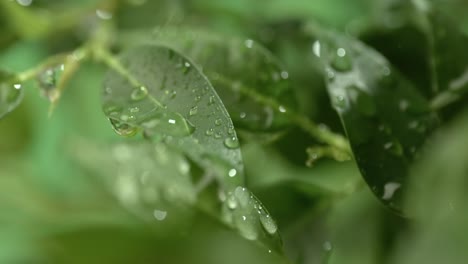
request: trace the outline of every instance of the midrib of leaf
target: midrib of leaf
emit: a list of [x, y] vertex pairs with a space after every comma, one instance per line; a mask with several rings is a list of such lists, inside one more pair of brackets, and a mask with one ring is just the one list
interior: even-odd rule
[[[328, 144], [351, 158], [351, 150], [348, 141], [341, 135], [321, 128], [305, 116], [283, 105], [274, 99], [263, 95], [257, 92], [253, 89], [243, 84], [239, 86], [234, 90], [233, 86], [234, 82], [233, 80], [221, 74], [216, 73], [217, 78], [216, 80], [222, 83], [234, 91], [238, 91], [244, 95], [259, 103], [272, 108], [277, 113], [289, 116], [293, 122], [310, 135], [318, 140], [322, 143]], [[279, 112], [279, 107], [284, 108], [285, 112]], [[210, 72], [206, 74], [210, 77]]]
[[[123, 66], [118, 59], [107, 50], [103, 49], [100, 49], [96, 50], [95, 55], [100, 59], [109, 67], [114, 70], [127, 80], [133, 87], [133, 89], [137, 89], [140, 87], [147, 87], [144, 85]], [[147, 96], [159, 109], [163, 108], [161, 103], [153, 96], [149, 93], [148, 92]]]

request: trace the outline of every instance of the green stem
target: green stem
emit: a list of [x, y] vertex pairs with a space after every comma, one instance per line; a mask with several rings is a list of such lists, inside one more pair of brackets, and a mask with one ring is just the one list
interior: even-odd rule
[[[292, 121], [306, 132], [321, 142], [332, 146], [341, 152], [351, 157], [351, 150], [348, 142], [346, 138], [327, 129], [324, 129], [314, 123], [307, 117], [289, 108], [282, 105], [275, 100], [265, 96], [252, 89], [241, 85], [238, 91], [252, 99], [262, 104], [273, 108], [274, 110], [290, 117]], [[232, 87], [232, 81], [223, 76], [219, 75], [217, 80], [228, 87]]]

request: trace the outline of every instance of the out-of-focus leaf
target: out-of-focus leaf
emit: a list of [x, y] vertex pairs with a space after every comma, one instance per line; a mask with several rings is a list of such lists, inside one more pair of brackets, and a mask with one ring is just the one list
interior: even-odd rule
[[417, 219], [417, 223], [412, 230], [401, 237], [399, 249], [395, 254], [394, 263], [426, 263], [430, 264], [441, 263], [464, 263], [468, 257], [466, 249], [468, 245], [468, 238], [463, 235], [468, 229], [468, 218], [466, 202], [467, 198], [468, 162], [468, 140], [466, 136], [468, 132], [468, 112], [465, 111], [446, 127], [441, 129], [428, 145], [424, 154], [413, 169], [411, 175], [409, 188], [405, 198], [407, 211]]
[[[104, 184], [123, 206], [128, 210], [148, 222], [156, 221], [162, 224], [180, 221], [188, 221], [187, 217], [179, 214], [190, 211], [189, 208], [196, 203], [196, 193], [190, 177], [190, 165], [184, 157], [161, 144], [141, 143], [128, 144], [124, 143], [106, 147], [88, 146], [82, 142], [74, 148], [75, 155], [83, 166], [103, 178]], [[179, 210], [170, 210], [179, 208]]]
[[207, 168], [217, 165], [219, 169], [214, 171], [219, 174], [222, 184], [231, 187], [242, 185], [243, 173], [243, 164], [238, 140], [231, 120], [222, 102], [209, 82], [192, 62], [172, 49], [160, 46], [150, 45], [144, 45], [133, 48], [121, 56], [121, 62], [130, 78], [115, 71], [110, 71], [105, 78], [103, 103], [104, 111], [111, 121], [116, 131], [122, 135], [131, 135], [139, 129], [144, 130], [146, 135], [157, 135], [163, 137], [166, 143], [176, 146], [186, 153], [189, 157]]
[[436, 113], [432, 111], [427, 100], [378, 53], [355, 40], [330, 33], [323, 36], [320, 54], [325, 66], [325, 72], [327, 76], [328, 90], [333, 106], [339, 114], [351, 144], [356, 161], [364, 178], [377, 197], [390, 207], [397, 210], [401, 209], [401, 193], [405, 186], [409, 167], [416, 157], [421, 147], [438, 123], [438, 119]]
[[192, 59], [203, 71], [212, 83], [230, 114], [237, 128], [255, 131], [273, 131], [281, 129], [291, 124], [292, 121], [284, 112], [296, 109], [296, 98], [289, 81], [289, 74], [273, 55], [261, 45], [250, 39], [244, 39], [212, 33], [198, 29], [191, 28], [181, 29], [172, 27], [156, 29], [150, 37], [144, 36], [140, 41], [135, 34], [133, 39], [124, 35], [124, 42], [145, 42], [163, 44], [177, 49]]

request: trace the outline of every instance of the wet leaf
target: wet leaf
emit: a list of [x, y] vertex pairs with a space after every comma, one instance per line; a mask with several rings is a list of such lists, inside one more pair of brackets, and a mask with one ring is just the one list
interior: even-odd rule
[[[440, 111], [447, 120], [463, 107], [463, 102], [453, 103], [465, 97], [468, 92], [468, 52], [465, 47], [468, 40], [468, 37], [454, 21], [454, 18], [440, 11], [445, 5], [436, 1], [392, 1], [381, 5], [375, 25], [362, 34], [363, 40], [375, 47], [403, 72], [406, 77], [413, 81], [426, 97], [432, 99], [432, 107], [438, 109], [451, 105], [451, 109]], [[408, 56], [413, 58], [410, 64], [407, 60]], [[388, 21], [393, 21], [390, 25]], [[387, 19], [380, 19], [382, 17]]]
[[23, 93], [22, 84], [17, 81], [15, 76], [6, 72], [0, 70], [0, 118], [4, 117], [7, 114], [15, 109], [21, 102], [23, 97]]
[[[180, 149], [192, 159], [206, 168], [220, 168], [214, 170], [219, 174], [222, 184], [231, 187], [242, 185], [243, 169], [243, 164], [235, 130], [231, 120], [223, 104], [210, 83], [192, 62], [172, 49], [161, 46], [149, 45], [142, 45], [132, 49], [122, 55], [121, 60], [122, 65], [129, 76], [125, 76], [115, 71], [110, 71], [105, 77], [103, 103], [104, 111], [111, 121], [114, 128], [119, 134], [126, 136], [134, 134], [139, 130], [143, 130], [146, 136], [161, 137], [167, 143]], [[230, 170], [237, 171], [232, 177], [227, 174]]]
[[76, 158], [82, 166], [101, 178], [105, 187], [120, 203], [127, 210], [144, 221], [157, 223], [164, 228], [176, 226], [180, 228], [179, 222], [187, 225], [190, 214], [190, 208], [196, 203], [196, 192], [191, 180], [190, 169], [190, 164], [183, 156], [163, 144], [139, 143], [122, 143], [109, 146], [98, 146], [83, 142], [79, 142], [74, 149]]
[[351, 144], [354, 155], [362, 175], [376, 196], [390, 207], [396, 210], [401, 210], [401, 194], [405, 188], [409, 167], [416, 158], [421, 147], [431, 133], [438, 124], [437, 114], [431, 110], [428, 102], [415, 87], [411, 84], [378, 53], [355, 40], [330, 33], [323, 36], [321, 57], [324, 62], [328, 89], [332, 104], [340, 116]]
[[284, 112], [296, 109], [296, 101], [295, 94], [290, 84], [288, 71], [281, 64], [274, 55], [260, 44], [251, 39], [243, 39], [191, 28], [169, 28], [157, 28], [150, 37], [146, 36], [130, 40], [130, 42], [143, 42], [158, 43], [174, 47], [188, 56], [200, 67], [210, 80], [221, 98], [237, 127], [253, 131], [273, 131], [281, 129], [291, 124], [291, 119]]

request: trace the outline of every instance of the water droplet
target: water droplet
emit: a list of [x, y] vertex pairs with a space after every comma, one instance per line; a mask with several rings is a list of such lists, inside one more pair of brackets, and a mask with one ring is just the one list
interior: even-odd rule
[[340, 48], [333, 54], [332, 58], [331, 65], [336, 71], [343, 72], [350, 71], [352, 68], [352, 62], [348, 55], [347, 54], [345, 49], [341, 48]]
[[170, 136], [182, 137], [187, 136], [191, 134], [195, 131], [195, 127], [182, 116], [180, 114], [173, 112], [156, 112], [151, 116], [142, 121], [141, 126], [146, 130], [157, 133]]
[[318, 40], [314, 42], [312, 47], [314, 55], [318, 57], [320, 57], [321, 47], [321, 45], [319, 41]]
[[184, 74], [186, 74], [190, 71], [191, 67], [191, 64], [189, 62], [185, 62], [184, 65], [184, 71], [183, 69]]
[[141, 86], [137, 88], [131, 93], [131, 99], [135, 101], [139, 101], [145, 99], [147, 97], [148, 93], [148, 91], [146, 87], [145, 86]]
[[384, 145], [384, 149], [391, 152], [393, 154], [397, 156], [399, 156], [403, 155], [403, 148], [401, 144], [395, 138], [393, 141], [385, 143]]
[[273, 219], [267, 214], [264, 213], [260, 214], [260, 220], [263, 227], [269, 234], [275, 234], [277, 231], [277, 226]]
[[224, 144], [227, 148], [234, 149], [239, 147], [239, 142], [237, 138], [235, 137], [229, 137], [225, 139]]
[[244, 43], [246, 47], [250, 49], [251, 48], [253, 47], [254, 41], [250, 39], [246, 39]]
[[335, 79], [335, 72], [332, 70], [327, 68], [326, 71], [326, 75], [329, 81], [331, 81]]
[[30, 6], [32, 4], [33, 0], [16, 0], [17, 3], [23, 6]]
[[109, 119], [114, 130], [118, 135], [126, 137], [130, 137], [136, 135], [138, 131], [138, 128], [130, 125], [121, 121], [116, 119], [111, 118]]
[[20, 104], [23, 94], [23, 90], [21, 84], [20, 84], [13, 80], [13, 75], [7, 74], [9, 73], [0, 72], [0, 118], [10, 112]]
[[215, 125], [218, 126], [222, 125], [222, 120], [220, 119], [216, 119], [215, 121]]
[[282, 79], [288, 79], [289, 77], [289, 73], [286, 71], [282, 71], [281, 74], [280, 73]]
[[138, 113], [140, 111], [139, 107], [136, 106], [134, 107], [129, 108], [129, 111], [132, 113]]
[[217, 132], [216, 132], [214, 136], [215, 136], [216, 139], [220, 139], [222, 137], [221, 133]]
[[100, 19], [104, 20], [108, 20], [112, 18], [112, 13], [109, 12], [105, 10], [99, 9], [96, 10], [96, 14]]
[[237, 199], [237, 200], [242, 207], [246, 207], [248, 204], [250, 200], [251, 195], [249, 191], [244, 187], [239, 186], [235, 188], [234, 194]]
[[115, 116], [119, 115], [122, 109], [121, 107], [114, 105], [108, 105], [103, 107], [103, 110], [106, 115], [111, 115]]
[[409, 102], [407, 100], [403, 99], [401, 101], [400, 99], [399, 105], [399, 109], [404, 112], [405, 111], [407, 110], [409, 106]]
[[157, 210], [157, 209], [153, 211], [153, 215], [155, 219], [159, 221], [163, 221], [167, 216], [167, 211]]
[[236, 198], [232, 195], [229, 195], [226, 200], [227, 207], [230, 209], [234, 209], [237, 208], [237, 202]]
[[211, 105], [215, 103], [215, 97], [214, 96], [210, 96], [209, 99], [209, 105]]
[[282, 113], [286, 113], [286, 108], [284, 106], [280, 105], [278, 108], [278, 110]]
[[346, 53], [345, 49], [341, 48], [340, 47], [337, 51], [337, 55], [340, 57], [344, 57], [346, 54]]
[[345, 110], [347, 106], [347, 99], [346, 101], [344, 95], [340, 94], [336, 94], [332, 96], [331, 97], [333, 106], [341, 111]]
[[401, 186], [401, 184], [399, 183], [393, 182], [389, 182], [384, 185], [384, 193], [382, 197], [383, 200], [389, 200], [393, 198], [394, 194]]
[[198, 107], [196, 106], [195, 106], [191, 108], [189, 112], [189, 115], [192, 116], [196, 115], [198, 111]]
[[211, 128], [207, 130], [206, 130], [205, 134], [208, 136], [212, 136], [214, 134], [214, 130]]
[[235, 169], [230, 169], [228, 173], [228, 176], [231, 177], [235, 177], [237, 174], [237, 170]]
[[245, 112], [241, 112], [239, 115], [240, 118], [243, 119], [246, 117], [246, 113]]
[[327, 241], [323, 243], [323, 249], [326, 251], [331, 251], [332, 249], [332, 244], [328, 241]]
[[37, 76], [37, 81], [39, 86], [41, 90], [42, 95], [52, 102], [57, 100], [59, 96], [59, 91], [57, 91], [57, 84], [64, 69], [64, 64], [61, 64], [54, 67], [50, 68], [49, 68], [42, 72]]

